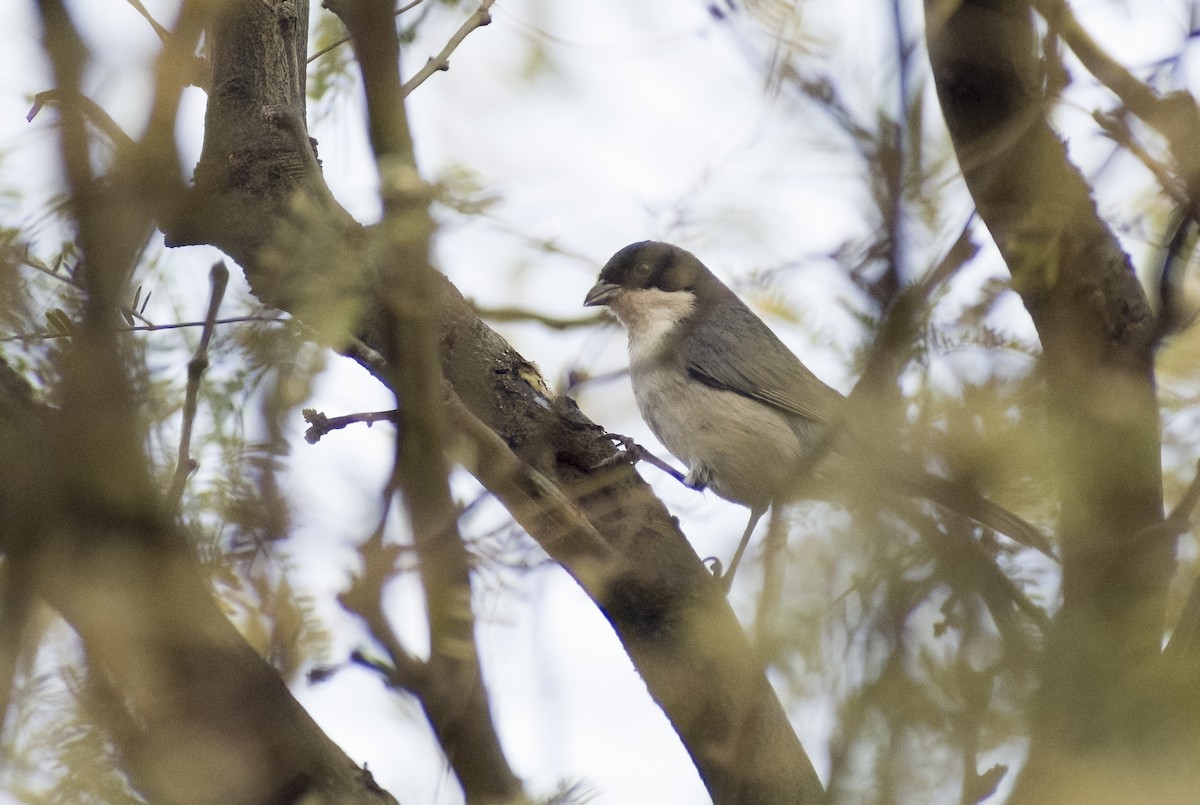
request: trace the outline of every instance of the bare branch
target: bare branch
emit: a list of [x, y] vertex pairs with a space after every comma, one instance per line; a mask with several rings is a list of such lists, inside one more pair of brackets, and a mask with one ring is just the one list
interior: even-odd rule
[[188, 366], [188, 379], [182, 411], [181, 433], [175, 474], [167, 497], [168, 505], [177, 511], [180, 505], [188, 477], [196, 468], [196, 462], [190, 457], [190, 445], [195, 417], [197, 413], [200, 383], [208, 366], [208, 350], [218, 313], [228, 282], [229, 272], [223, 261], [218, 261], [210, 270], [210, 299], [200, 339], [193, 357]]
[[166, 44], [170, 37], [170, 32], [156, 20], [139, 0], [127, 0], [132, 7], [146, 20], [163, 43]]
[[305, 409], [301, 412], [305, 420], [310, 426], [305, 433], [305, 440], [310, 444], [315, 444], [325, 435], [335, 430], [344, 428], [354, 423], [365, 423], [369, 426], [376, 422], [386, 421], [395, 423], [399, 421], [399, 409], [385, 411], [365, 412], [334, 417], [329, 417], [324, 414], [313, 409]]
[[1168, 143], [1174, 163], [1187, 187], [1190, 200], [1187, 205], [1190, 215], [1200, 220], [1200, 157], [1194, 144], [1195, 132], [1200, 129], [1200, 109], [1188, 92], [1178, 92], [1163, 96], [1136, 77], [1104, 51], [1080, 23], [1064, 0], [1035, 0], [1034, 7], [1051, 25], [1054, 32], [1062, 38], [1090, 72], [1116, 95], [1130, 112], [1160, 133]]
[[448, 70], [450, 56], [472, 31], [491, 23], [490, 9], [496, 0], [483, 0], [478, 8], [460, 27], [451, 37], [443, 49], [434, 57], [428, 60], [424, 66], [401, 87], [401, 96], [406, 97], [421, 84], [436, 72]]
[[45, 105], [61, 105], [67, 103], [78, 103], [96, 127], [102, 131], [117, 147], [133, 147], [134, 141], [107, 112], [88, 96], [75, 92], [67, 92], [58, 88], [37, 93], [34, 97], [33, 104], [26, 117], [27, 121], [31, 122]]
[[[473, 449], [474, 461], [466, 468], [502, 502], [515, 519], [552, 554], [565, 553], [573, 557], [573, 562], [563, 566], [588, 589], [601, 598], [608, 580], [622, 572], [625, 561], [598, 532], [578, 506], [565, 495], [559, 487], [518, 457], [496, 433], [474, 415], [454, 392], [448, 389], [445, 400], [450, 418], [457, 432], [468, 439]], [[603, 576], [595, 575], [603, 567]]]
[[[322, 56], [338, 47], [351, 41], [352, 37], [348, 34], [337, 39], [333, 42], [317, 51], [308, 57], [307, 63], [311, 63]], [[405, 12], [421, 4], [424, 0], [411, 0], [413, 1], [399, 8], [394, 12], [394, 16], [399, 16]]]
[[565, 330], [606, 324], [612, 320], [603, 314], [580, 318], [565, 318], [552, 316], [517, 307], [507, 307], [491, 308], [482, 306], [472, 301], [472, 306], [480, 317], [486, 320], [502, 322], [533, 322], [555, 330]]
[[[117, 328], [114, 332], [153, 332], [188, 328], [205, 327], [210, 323], [206, 321], [194, 321], [163, 324], [148, 324]], [[212, 322], [213, 325], [222, 325], [242, 323], [288, 323], [292, 321], [289, 317], [273, 316], [249, 315], [217, 319]], [[17, 334], [0, 337], [0, 342], [20, 341], [25, 342], [70, 337], [70, 332], [48, 332]]]

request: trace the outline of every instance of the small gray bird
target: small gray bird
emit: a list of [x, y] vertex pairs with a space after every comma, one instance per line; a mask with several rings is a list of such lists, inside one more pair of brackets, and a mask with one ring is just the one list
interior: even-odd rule
[[[631, 380], [640, 413], [658, 439], [689, 469], [684, 482], [697, 489], [708, 487], [721, 497], [750, 508], [750, 519], [723, 581], [727, 590], [757, 523], [770, 506], [811, 492], [806, 473], [845, 403], [844, 397], [814, 375], [752, 311], [690, 252], [664, 242], [644, 241], [624, 247], [609, 260], [583, 302], [587, 306], [607, 306], [627, 329]], [[897, 491], [924, 496], [948, 506], [1052, 557], [1048, 543], [1032, 526], [984, 498], [920, 470], [895, 484]]]

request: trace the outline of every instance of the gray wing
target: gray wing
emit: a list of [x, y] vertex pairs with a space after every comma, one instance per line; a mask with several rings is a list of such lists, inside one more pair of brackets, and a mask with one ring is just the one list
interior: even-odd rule
[[720, 311], [697, 322], [690, 338], [685, 339], [687, 370], [691, 376], [713, 387], [735, 392], [793, 414], [830, 425], [837, 416], [844, 398], [840, 393], [817, 378], [753, 312], [734, 297], [719, 301]]

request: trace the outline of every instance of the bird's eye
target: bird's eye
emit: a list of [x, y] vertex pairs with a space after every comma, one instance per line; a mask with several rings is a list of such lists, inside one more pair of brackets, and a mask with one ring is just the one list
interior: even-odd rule
[[649, 263], [643, 263], [639, 263], [634, 266], [633, 273], [634, 277], [639, 280], [644, 280], [648, 278], [651, 273], [651, 267]]

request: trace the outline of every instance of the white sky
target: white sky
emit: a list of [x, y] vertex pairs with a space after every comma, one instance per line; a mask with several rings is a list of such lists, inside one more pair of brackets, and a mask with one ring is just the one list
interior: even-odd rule
[[[700, 0], [575, 0], [499, 0], [491, 26], [474, 32], [453, 57], [450, 70], [434, 76], [410, 98], [410, 116], [423, 169], [430, 180], [465, 166], [499, 202], [487, 221], [450, 218], [437, 243], [440, 265], [467, 295], [490, 307], [515, 303], [558, 316], [584, 315], [580, 302], [600, 266], [618, 247], [650, 236], [674, 240], [698, 253], [719, 275], [735, 283], [757, 270], [798, 262], [772, 289], [801, 319], [769, 321], [819, 375], [844, 391], [854, 384], [847, 356], [862, 336], [838, 302], [845, 290], [822, 255], [861, 233], [860, 164], [829, 145], [824, 124], [795, 102], [764, 97], [762, 77], [746, 46], [710, 16]], [[685, 753], [599, 613], [562, 572], [550, 567], [529, 574], [519, 591], [479, 593], [480, 645], [496, 717], [509, 759], [534, 793], [546, 793], [560, 780], [586, 780], [602, 805], [709, 802]], [[362, 630], [332, 601], [354, 563], [353, 544], [372, 528], [390, 456], [389, 428], [350, 428], [307, 447], [296, 417], [289, 491], [299, 508], [291, 551], [298, 579], [314, 594], [334, 633], [333, 660], [364, 644]], [[415, 704], [388, 692], [364, 671], [352, 670], [296, 694], [339, 744], [403, 802], [448, 805], [462, 801]], [[18, 198], [0, 198], [0, 224], [35, 223], [53, 185], [53, 111], [25, 123], [30, 94], [50, 87], [28, 3], [0, 0], [0, 188], [21, 190]], [[99, 59], [87, 91], [121, 123], [136, 130], [144, 116], [145, 70], [158, 42], [124, 0], [90, 0], [71, 4]], [[888, 4], [806, 3], [805, 31], [862, 99], [893, 80], [876, 60], [892, 44], [864, 20]], [[378, 214], [357, 96], [351, 92], [313, 122], [328, 180], [340, 200], [365, 222]], [[624, 338], [616, 331], [563, 334], [527, 324], [496, 327], [556, 385], [574, 365], [605, 372], [624, 366]], [[645, 471], [702, 555], [729, 556], [747, 516], [742, 508], [682, 488], [651, 468]], [[171, 251], [149, 315], [157, 321], [202, 319], [211, 249]], [[1164, 1], [1154, 14], [1113, 15], [1106, 43], [1139, 62], [1172, 51], [1181, 19]], [[333, 358], [310, 405], [332, 415], [391, 407], [390, 396], [349, 362]], [[655, 445], [636, 413], [626, 380], [586, 388], [578, 398], [585, 412], [605, 426]], [[827, 772], [828, 707], [819, 702], [794, 707], [795, 726], [823, 776]], [[407, 73], [437, 51], [468, 11], [437, 11], [404, 58]], [[970, 208], [962, 189], [952, 189], [936, 235], [913, 244], [931, 263], [957, 235]], [[416, 591], [398, 583], [390, 610], [408, 642], [424, 640]], [[189, 167], [198, 155], [204, 96], [191, 89], [180, 128]], [[1033, 334], [1015, 296], [1003, 309], [1004, 325], [1028, 341]], [[936, 371], [960, 378], [980, 371], [970, 355], [949, 357]], [[754, 571], [748, 567], [732, 597], [740, 612], [751, 612]], [[1086, 137], [1071, 144], [1082, 160], [1102, 158], [1104, 143]], [[545, 255], [514, 232], [536, 241], [549, 239], [578, 258]], [[545, 68], [529, 77], [530, 45], [543, 49]], [[173, 1], [146, 1], [159, 20], [170, 20]], [[1075, 4], [1085, 17], [1102, 6], [1094, 0]], [[165, 369], [183, 377], [187, 355]], [[473, 485], [461, 481], [463, 499], [474, 497]], [[48, 243], [60, 236], [39, 224]]]

